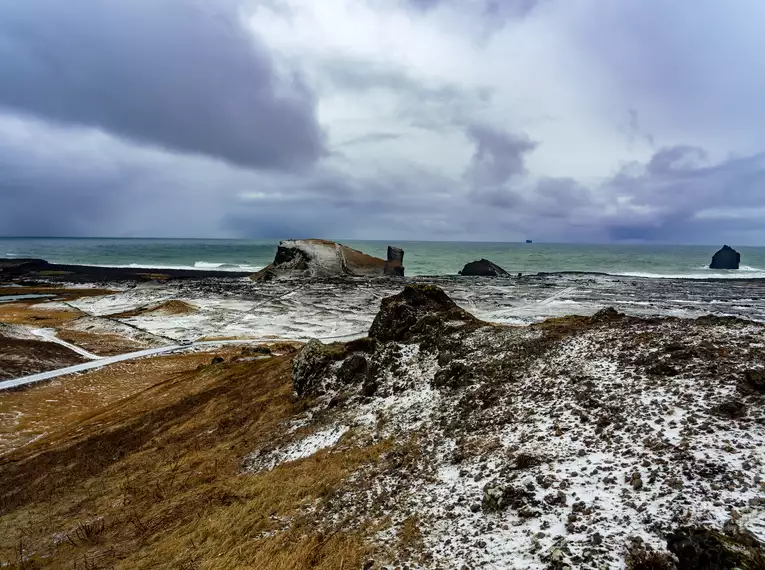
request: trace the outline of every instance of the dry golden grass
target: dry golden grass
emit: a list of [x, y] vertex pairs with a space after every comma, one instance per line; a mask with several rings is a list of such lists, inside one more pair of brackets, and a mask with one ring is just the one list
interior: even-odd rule
[[[61, 418], [62, 428], [0, 459], [0, 560], [16, 568], [163, 568], [212, 569], [255, 568], [266, 570], [358, 569], [369, 552], [364, 528], [320, 528], [311, 511], [330, 499], [348, 475], [363, 466], [373, 464], [393, 445], [388, 441], [362, 447], [323, 450], [305, 459], [281, 465], [272, 471], [250, 474], [240, 472], [244, 455], [283, 436], [284, 422], [306, 404], [293, 400], [290, 377], [291, 355], [258, 361], [206, 364], [197, 369], [154, 376], [155, 383], [126, 398], [91, 405]], [[13, 395], [20, 407], [22, 397], [31, 397], [28, 408], [45, 401], [53, 389], [42, 386], [38, 395], [31, 391]], [[146, 382], [140, 370], [125, 370], [104, 379], [103, 386], [118, 378]]]
[[43, 435], [66, 430], [95, 411], [150, 387], [167, 381], [181, 374], [193, 372], [198, 366], [209, 363], [212, 356], [219, 354], [226, 356], [225, 352], [205, 353], [170, 355], [118, 363], [81, 375], [65, 376], [52, 381], [32, 386], [25, 390], [2, 392], [0, 396], [0, 456]]
[[110, 318], [128, 318], [146, 315], [169, 316], [193, 314], [198, 310], [196, 306], [181, 300], [170, 300], [157, 305], [137, 309], [109, 315]]
[[[0, 297], [7, 295], [34, 294], [42, 294], [55, 295], [56, 299], [60, 300], [69, 301], [81, 298], [113, 294], [116, 291], [94, 288], [69, 288], [54, 286], [39, 286], [9, 287], [0, 285]], [[50, 301], [50, 297], [41, 299], [31, 299], [24, 302], [30, 304]]]
[[64, 310], [39, 308], [35, 307], [33, 303], [9, 303], [5, 304], [0, 304], [0, 322], [7, 324], [18, 325], [29, 325], [39, 327], [57, 327], [74, 319], [81, 317], [83, 313], [73, 310]]
[[147, 348], [147, 344], [113, 333], [95, 333], [64, 328], [57, 330], [57, 337], [82, 348], [94, 354], [102, 356], [108, 356], [126, 353], [136, 351]]

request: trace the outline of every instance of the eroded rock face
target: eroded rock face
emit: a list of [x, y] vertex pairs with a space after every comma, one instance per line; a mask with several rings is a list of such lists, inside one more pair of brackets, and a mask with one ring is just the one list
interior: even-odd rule
[[502, 268], [487, 259], [483, 259], [471, 262], [465, 265], [459, 274], [465, 276], [488, 276], [492, 277], [501, 276], [507, 276], [510, 274]]
[[406, 285], [403, 292], [397, 295], [383, 299], [380, 310], [376, 316], [370, 329], [369, 336], [381, 341], [408, 341], [419, 332], [425, 332], [429, 325], [436, 325], [445, 319], [476, 321], [474, 317], [462, 309], [438, 287], [430, 285], [418, 284]]
[[388, 275], [404, 276], [404, 269], [402, 263], [404, 251], [398, 248], [389, 247], [387, 261], [331, 241], [316, 239], [306, 240], [284, 240], [279, 243], [273, 263], [251, 276], [253, 280], [266, 281], [281, 277], [297, 276], [301, 277], [374, 276]]
[[714, 254], [710, 267], [712, 269], [739, 269], [741, 256], [739, 252], [738, 252], [726, 244], [719, 251]]

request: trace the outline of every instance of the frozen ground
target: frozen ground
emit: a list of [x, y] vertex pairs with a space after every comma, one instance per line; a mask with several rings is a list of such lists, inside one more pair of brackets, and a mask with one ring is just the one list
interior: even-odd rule
[[[107, 297], [78, 299], [70, 304], [91, 315], [104, 316], [150, 306], [170, 299], [181, 299], [200, 307], [194, 314], [173, 316], [147, 315], [119, 320], [125, 324], [172, 341], [194, 340], [202, 338], [229, 338], [266, 337], [292, 339], [341, 337], [362, 334], [369, 328], [382, 298], [398, 292], [406, 281], [376, 280], [301, 280], [254, 283], [246, 279], [229, 279], [138, 286]], [[705, 314], [732, 315], [765, 321], [765, 282], [736, 280], [716, 281], [653, 279], [591, 275], [551, 275], [516, 279], [430, 278], [417, 281], [438, 284], [462, 307], [484, 320], [508, 324], [526, 324], [552, 317], [574, 314], [591, 315], [604, 306], [612, 306], [628, 314], [693, 317]]]
[[[376, 539], [382, 550], [378, 567], [502, 569], [623, 568], [629, 545], [646, 545], [664, 552], [667, 534], [680, 527], [742, 528], [765, 540], [765, 421], [762, 392], [765, 386], [765, 325], [733, 319], [640, 319], [605, 310], [592, 318], [562, 320], [537, 327], [495, 327], [475, 324], [449, 314], [440, 321], [431, 313], [397, 340], [364, 348], [327, 367], [318, 359], [314, 370], [296, 360], [301, 380], [307, 378], [312, 405], [271, 451], [251, 454], [244, 467], [252, 472], [302, 458], [337, 441], [341, 425], [353, 428], [336, 449], [390, 439], [395, 449], [380, 463], [356, 473], [315, 518], [322, 525], [380, 524]], [[561, 298], [573, 292], [563, 286]]]

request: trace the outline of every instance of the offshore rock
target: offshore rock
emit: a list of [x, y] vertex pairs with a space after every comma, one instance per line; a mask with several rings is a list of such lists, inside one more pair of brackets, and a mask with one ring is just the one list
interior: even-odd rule
[[739, 252], [738, 252], [726, 244], [720, 250], [715, 253], [709, 267], [712, 269], [739, 269], [741, 256]]
[[403, 249], [391, 246], [388, 246], [387, 251], [387, 260], [384, 266], [384, 273], [387, 275], [403, 277], [404, 275], [404, 270], [403, 261], [404, 253]]
[[499, 276], [507, 276], [510, 274], [502, 268], [487, 259], [483, 259], [471, 262], [465, 265], [459, 274], [465, 276], [490, 276], [494, 277]]
[[317, 239], [285, 240], [280, 242], [273, 262], [250, 277], [257, 281], [268, 281], [279, 277], [300, 276], [321, 277], [346, 276], [363, 276], [394, 275], [403, 276], [405, 270], [401, 264], [404, 251], [397, 248], [389, 248], [388, 255], [389, 261], [374, 257], [335, 242]]

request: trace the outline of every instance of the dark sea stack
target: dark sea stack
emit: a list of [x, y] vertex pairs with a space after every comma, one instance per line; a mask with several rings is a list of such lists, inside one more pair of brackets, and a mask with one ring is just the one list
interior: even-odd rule
[[721, 249], [714, 254], [712, 261], [709, 267], [712, 269], [739, 269], [741, 257], [739, 253], [728, 245], [724, 245]]
[[490, 261], [485, 259], [468, 263], [464, 267], [459, 273], [461, 276], [487, 276], [491, 277], [504, 276], [509, 276], [509, 273], [502, 268]]
[[384, 268], [384, 273], [387, 275], [402, 277], [404, 276], [404, 268], [403, 264], [404, 250], [400, 248], [392, 246], [388, 246], [387, 251], [387, 259]]

